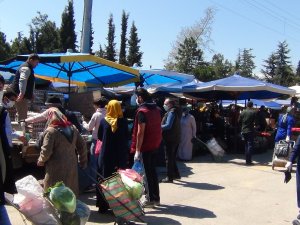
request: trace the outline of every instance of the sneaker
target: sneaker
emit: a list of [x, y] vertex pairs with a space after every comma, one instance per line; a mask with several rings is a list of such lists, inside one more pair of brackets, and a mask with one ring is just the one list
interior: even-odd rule
[[163, 179], [159, 182], [164, 183], [173, 183], [173, 180], [171, 180], [167, 177]]

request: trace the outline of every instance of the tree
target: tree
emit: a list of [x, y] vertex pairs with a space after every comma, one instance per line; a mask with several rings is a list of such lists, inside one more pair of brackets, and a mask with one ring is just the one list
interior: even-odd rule
[[59, 33], [60, 37], [61, 50], [64, 52], [68, 51], [67, 50], [67, 49], [71, 49], [75, 51], [77, 47], [76, 44], [76, 40], [77, 36], [75, 32], [75, 26], [74, 11], [73, 0], [69, 0], [68, 3], [68, 4], [65, 8], [62, 14], [62, 21]]
[[56, 26], [55, 22], [49, 21], [48, 19], [48, 15], [46, 14], [41, 14], [39, 11], [37, 16], [33, 19], [32, 18], [32, 23], [33, 24], [29, 25], [30, 29], [30, 40], [33, 47], [33, 51], [37, 53], [46, 53], [57, 52], [60, 50], [59, 37], [59, 32]]
[[212, 58], [211, 65], [212, 68], [214, 72], [214, 76], [213, 79], [220, 79], [225, 77], [229, 74], [233, 72], [232, 69], [232, 65], [227, 59], [225, 60], [223, 55], [221, 54], [214, 54]]
[[179, 46], [177, 55], [175, 58], [175, 67], [176, 71], [184, 73], [192, 73], [195, 68], [199, 66], [203, 63], [203, 54], [202, 50], [198, 48], [196, 40], [192, 37], [188, 38], [186, 38], [183, 43]]
[[263, 74], [265, 82], [275, 83], [279, 83], [276, 79], [276, 71], [277, 57], [275, 53], [272, 53], [269, 57], [268, 59], [263, 61], [265, 64], [263, 65], [264, 69], [261, 70], [262, 75]]
[[132, 66], [135, 64], [140, 67], [142, 66], [142, 61], [141, 61], [143, 53], [143, 52], [140, 51], [140, 47], [139, 44], [141, 40], [138, 38], [137, 29], [134, 22], [133, 21], [130, 32], [130, 37], [128, 43], [129, 47], [127, 59], [128, 66]]
[[235, 68], [241, 76], [248, 77], [253, 77], [253, 71], [255, 68], [256, 67], [254, 62], [253, 60], [255, 57], [251, 54], [252, 49], [246, 49], [246, 48], [242, 50], [242, 54], [240, 50], [236, 61], [236, 66]]
[[179, 33], [175, 42], [173, 43], [172, 48], [167, 59], [165, 61], [165, 68], [169, 69], [170, 70], [175, 70], [175, 59], [178, 53], [178, 49], [183, 42], [184, 42], [186, 38], [194, 38], [194, 39], [197, 43], [198, 48], [201, 49], [211, 51], [210, 47], [209, 46], [212, 41], [211, 37], [212, 27], [216, 10], [213, 8], [207, 8], [205, 11], [205, 16], [194, 24], [193, 26], [183, 28], [180, 33]]
[[12, 55], [29, 54], [32, 52], [32, 47], [29, 39], [25, 37], [22, 36], [24, 35], [20, 32], [18, 32], [17, 39], [16, 37], [12, 43], [11, 48], [11, 53]]
[[110, 16], [108, 23], [108, 34], [107, 38], [106, 38], [108, 42], [107, 46], [105, 46], [105, 58], [111, 61], [115, 62], [116, 60], [116, 48], [115, 50], [116, 43], [114, 42], [115, 36], [115, 26], [113, 20], [113, 16], [111, 13]]
[[296, 76], [300, 78], [300, 61], [299, 59], [298, 64], [296, 71]]
[[2, 32], [0, 30], [0, 61], [2, 61], [9, 58], [10, 56], [10, 46], [9, 44], [6, 40], [6, 35]]
[[95, 55], [102, 58], [105, 58], [105, 53], [103, 49], [102, 48], [101, 43], [99, 46], [99, 50], [95, 52]]
[[94, 32], [93, 27], [91, 23], [91, 27], [90, 40], [90, 53], [94, 52], [92, 51], [92, 47], [94, 43], [94, 36], [93, 38]]
[[291, 58], [287, 54], [291, 51], [288, 49], [288, 45], [286, 41], [283, 42], [279, 42], [277, 52], [276, 50], [276, 55], [277, 61], [275, 73], [276, 79], [277, 80], [279, 85], [288, 86], [291, 84], [293, 84], [293, 80], [294, 76], [291, 64], [292, 63], [288, 60]]
[[120, 45], [119, 60], [119, 64], [127, 65], [126, 56], [126, 44], [127, 40], [126, 36], [127, 32], [129, 14], [126, 14], [124, 10], [123, 11], [122, 15], [121, 30], [121, 41]]

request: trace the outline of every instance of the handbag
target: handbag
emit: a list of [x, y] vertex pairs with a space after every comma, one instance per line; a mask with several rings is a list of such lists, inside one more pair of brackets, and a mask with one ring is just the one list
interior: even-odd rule
[[280, 140], [279, 142], [275, 144], [274, 152], [277, 157], [288, 157], [291, 147], [292, 149], [294, 145], [294, 142], [287, 142], [283, 140]]
[[99, 155], [101, 151], [102, 143], [102, 141], [98, 139], [96, 143], [95, 151], [95, 155]]

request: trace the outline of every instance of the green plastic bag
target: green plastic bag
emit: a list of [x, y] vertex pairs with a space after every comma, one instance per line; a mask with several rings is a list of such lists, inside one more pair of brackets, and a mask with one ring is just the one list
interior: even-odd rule
[[72, 190], [69, 188], [65, 186], [63, 182], [58, 182], [53, 186], [48, 188], [46, 195], [47, 195], [54, 206], [58, 211], [70, 213], [74, 213], [74, 212], [76, 208], [76, 197]]

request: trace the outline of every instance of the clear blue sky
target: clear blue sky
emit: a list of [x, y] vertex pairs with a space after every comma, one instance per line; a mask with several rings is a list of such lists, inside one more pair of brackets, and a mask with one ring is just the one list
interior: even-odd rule
[[[164, 62], [171, 49], [171, 45], [182, 28], [193, 24], [203, 18], [205, 9], [214, 6], [217, 10], [211, 36], [214, 42], [210, 46], [216, 53], [220, 53], [232, 62], [237, 58], [238, 49], [251, 48], [255, 59], [256, 67], [255, 71], [260, 71], [264, 59], [268, 58], [277, 48], [279, 41], [286, 40], [289, 46], [292, 65], [296, 68], [300, 57], [300, 17], [299, 13], [300, 7], [300, 0], [190, 0], [186, 1], [182, 0], [129, 0], [125, 1], [119, 0], [93, 0], [93, 9], [92, 20], [94, 32], [94, 49], [99, 49], [99, 43], [103, 46], [106, 42], [109, 16], [112, 12], [116, 29], [116, 41], [118, 50], [120, 44], [119, 40], [122, 10], [130, 14], [128, 32], [134, 19], [140, 40], [141, 49], [144, 53], [142, 59], [144, 68], [149, 68], [150, 64], [154, 68], [163, 68]], [[25, 36], [29, 36], [29, 30], [28, 25], [37, 14], [37, 10], [48, 15], [50, 20], [55, 21], [57, 26], [60, 26], [62, 12], [67, 4], [67, 0], [0, 0], [0, 30], [6, 34], [8, 42], [17, 36], [17, 32], [22, 31]], [[74, 7], [76, 24], [77, 40], [79, 45], [82, 22], [83, 4], [84, 0], [74, 0]], [[212, 53], [205, 52], [205, 58], [210, 62]]]

